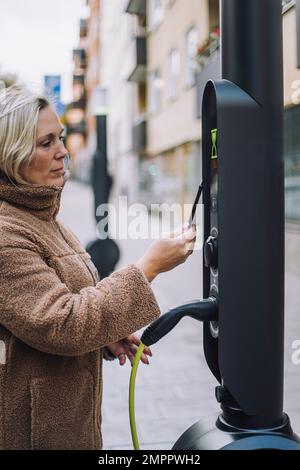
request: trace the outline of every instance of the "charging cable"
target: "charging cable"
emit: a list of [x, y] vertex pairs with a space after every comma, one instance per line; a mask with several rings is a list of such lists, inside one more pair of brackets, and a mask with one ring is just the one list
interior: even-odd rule
[[192, 301], [178, 307], [173, 308], [153, 322], [144, 332], [141, 338], [141, 343], [136, 354], [133, 366], [131, 371], [129, 391], [129, 411], [130, 425], [133, 444], [135, 450], [140, 450], [136, 426], [135, 415], [135, 385], [137, 370], [140, 360], [144, 350], [145, 346], [150, 346], [154, 344], [171, 331], [183, 317], [189, 316], [198, 321], [217, 321], [217, 317], [218, 311], [216, 298], [210, 297], [209, 299]]
[[135, 383], [137, 371], [138, 366], [145, 347], [144, 343], [141, 343], [136, 353], [134, 363], [131, 372], [130, 380], [129, 397], [129, 409], [130, 425], [133, 444], [135, 450], [140, 450], [136, 426], [135, 415]]

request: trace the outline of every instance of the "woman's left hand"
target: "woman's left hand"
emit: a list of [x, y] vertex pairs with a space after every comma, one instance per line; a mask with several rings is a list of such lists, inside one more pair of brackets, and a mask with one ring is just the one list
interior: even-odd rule
[[[135, 335], [133, 334], [117, 342], [105, 346], [108, 348], [112, 354], [118, 357], [120, 366], [123, 366], [126, 361], [126, 356], [130, 361], [133, 366], [136, 351], [137, 351], [140, 344], [140, 339]], [[149, 364], [148, 356], [152, 356], [151, 348], [145, 347], [144, 351], [141, 357], [141, 361], [145, 364]]]

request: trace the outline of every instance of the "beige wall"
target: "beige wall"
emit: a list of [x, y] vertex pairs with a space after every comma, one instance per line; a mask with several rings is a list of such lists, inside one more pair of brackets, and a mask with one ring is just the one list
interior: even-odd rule
[[[154, 31], [150, 31], [148, 37], [148, 73], [154, 72], [156, 68], [160, 69], [161, 77], [164, 82], [164, 86], [161, 91], [162, 100], [160, 112], [156, 114], [149, 113], [148, 136], [148, 154], [156, 155], [168, 149], [173, 148], [185, 142], [201, 139], [201, 130], [200, 121], [195, 118], [196, 87], [186, 88], [185, 81], [185, 34], [193, 26], [197, 27], [199, 35], [199, 43], [203, 42], [209, 33], [208, 10], [208, 0], [175, 0], [172, 6], [168, 6], [165, 0], [163, 21]], [[168, 61], [169, 51], [174, 48], [178, 49], [180, 56], [180, 73], [177, 99], [171, 102], [168, 96]], [[150, 11], [147, 16], [150, 17]]]
[[[297, 69], [297, 49], [296, 26], [296, 8], [294, 7], [285, 13], [283, 18], [284, 52], [284, 103], [287, 108], [296, 104], [300, 104], [300, 69]], [[293, 82], [295, 87], [293, 90]], [[299, 83], [296, 82], [298, 79]]]
[[[296, 19], [296, 9], [293, 7], [285, 13], [283, 18], [284, 52], [284, 102], [286, 107], [290, 107], [300, 103], [300, 71], [297, 67], [297, 62]], [[300, 273], [300, 243], [299, 226], [294, 224], [287, 224], [285, 234], [285, 243], [286, 247], [285, 251], [286, 265], [287, 269], [295, 272]]]

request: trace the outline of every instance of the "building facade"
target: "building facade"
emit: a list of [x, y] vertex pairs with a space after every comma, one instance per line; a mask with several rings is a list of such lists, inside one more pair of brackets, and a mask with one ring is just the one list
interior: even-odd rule
[[130, 80], [130, 76], [135, 65], [135, 39], [138, 32], [138, 19], [133, 15], [129, 15], [126, 11], [128, 0], [102, 0], [101, 5], [100, 30], [100, 84], [107, 90], [108, 98], [108, 158], [109, 170], [113, 178], [113, 188], [112, 197], [127, 196], [130, 203], [138, 201], [138, 166], [137, 155], [133, 147], [133, 128], [135, 113], [137, 86], [135, 82]]
[[79, 43], [77, 48], [73, 50], [73, 62], [74, 66], [73, 73], [73, 101], [66, 106], [66, 111], [65, 115], [67, 127], [67, 145], [71, 158], [71, 171], [74, 176], [80, 163], [80, 158], [85, 149], [86, 141], [86, 131], [87, 133], [85, 116], [86, 104], [86, 81], [87, 59], [86, 55], [87, 43], [88, 19], [80, 19], [79, 38]]
[[300, 272], [300, 131], [299, 133], [300, 125], [300, 1], [289, 0], [284, 2], [283, 28], [284, 42], [284, 102], [285, 108], [284, 119], [285, 141], [284, 149], [285, 171], [285, 201], [286, 223], [286, 263], [289, 268]]
[[146, 156], [141, 162], [142, 184], [146, 192], [150, 192], [155, 202], [184, 203], [191, 203], [197, 187], [201, 181], [201, 124], [197, 107], [197, 79], [198, 65], [195, 58], [200, 45], [205, 44], [211, 31], [219, 26], [218, 1], [200, 0], [172, 0], [149, 0], [147, 4], [148, 28], [147, 42], [148, 60], [148, 123], [148, 138]]
[[[96, 87], [104, 87], [108, 92], [108, 151], [109, 169], [114, 179], [114, 195], [128, 195], [129, 202], [161, 203], [191, 202], [197, 186], [201, 180], [201, 124], [197, 101], [199, 68], [195, 57], [200, 45], [206, 45], [210, 33], [218, 24], [218, 0], [86, 0], [90, 10], [89, 18], [81, 23], [79, 48], [74, 50], [74, 102], [69, 113], [69, 138], [77, 172], [85, 181], [92, 155], [96, 147], [96, 136], [93, 95]], [[80, 111], [81, 106], [84, 111], [84, 119]]]
[[89, 7], [89, 11], [87, 35], [86, 48], [87, 63], [86, 78], [86, 111], [85, 115], [87, 127], [86, 144], [86, 154], [82, 157], [87, 160], [91, 159], [96, 149], [96, 124], [94, 100], [94, 89], [100, 85], [100, 49], [101, 45], [100, 40], [100, 27], [101, 5], [101, 0], [86, 0]]

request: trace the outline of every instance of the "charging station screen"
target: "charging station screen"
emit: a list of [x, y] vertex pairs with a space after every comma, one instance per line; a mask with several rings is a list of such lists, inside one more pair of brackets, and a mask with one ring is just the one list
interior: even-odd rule
[[217, 129], [213, 129], [212, 131], [211, 129], [211, 160], [210, 164], [211, 172], [210, 178], [211, 176], [211, 207], [212, 211], [216, 211], [217, 209], [217, 197], [218, 187], [217, 172], [218, 160], [217, 137]]

